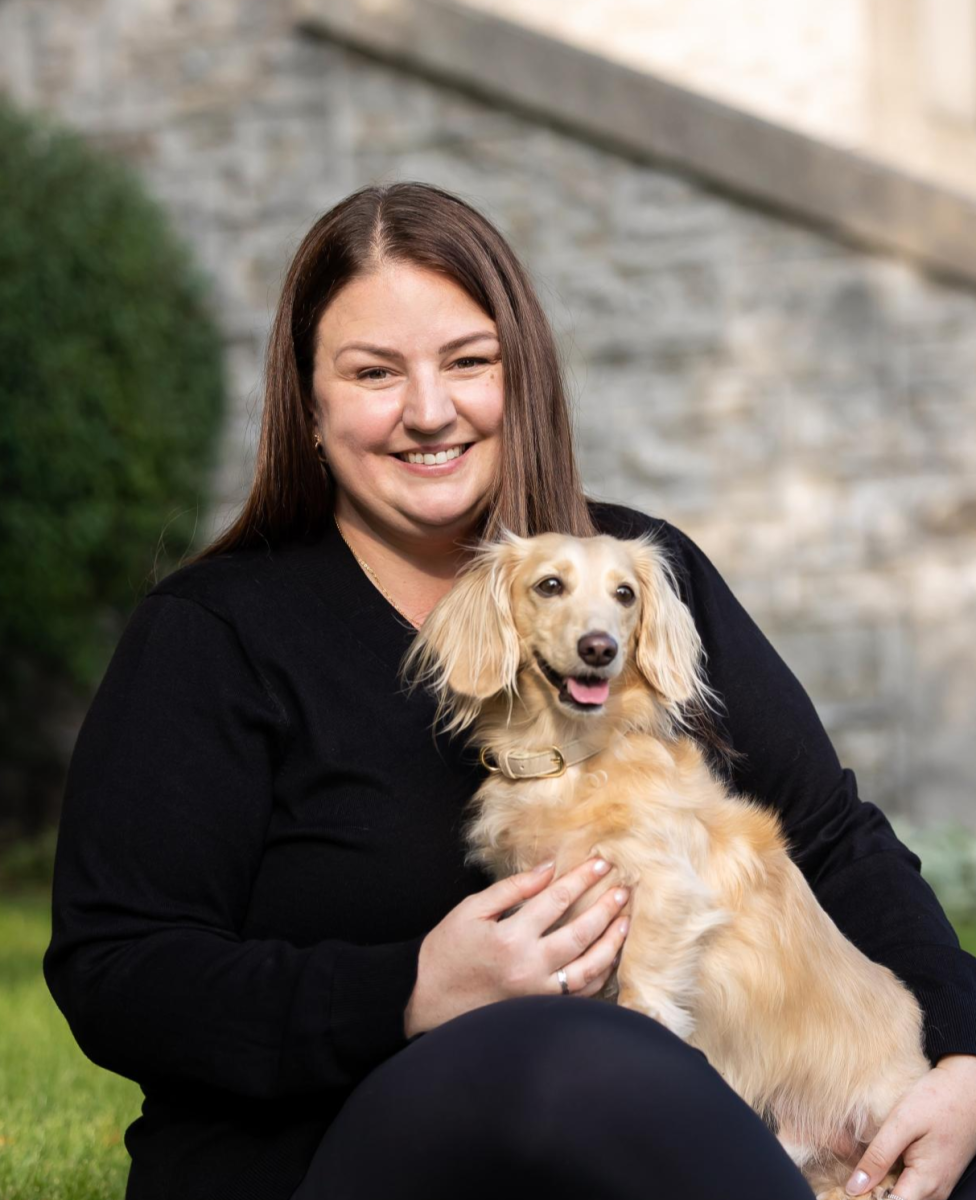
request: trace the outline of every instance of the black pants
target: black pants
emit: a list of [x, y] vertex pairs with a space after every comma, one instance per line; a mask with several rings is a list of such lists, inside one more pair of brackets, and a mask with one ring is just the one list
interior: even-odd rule
[[[632, 1011], [590, 998], [529, 996], [491, 1004], [458, 1017], [419, 1037], [368, 1075], [352, 1093], [322, 1139], [307, 1174], [291, 1200], [459, 1200], [500, 1200], [505, 1197], [562, 1200], [757, 1200], [811, 1200], [812, 1191], [762, 1120], [729, 1088], [704, 1057], [658, 1023]], [[976, 1200], [976, 1160], [952, 1195], [952, 1200]]]

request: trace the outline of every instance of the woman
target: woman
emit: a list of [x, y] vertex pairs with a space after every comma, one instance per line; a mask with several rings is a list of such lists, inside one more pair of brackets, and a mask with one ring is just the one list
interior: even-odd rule
[[[806, 1184], [775, 1138], [703, 1058], [651, 1019], [595, 1000], [625, 937], [613, 891], [551, 936], [545, 930], [612, 865], [588, 860], [554, 884], [545, 868], [493, 884], [462, 861], [461, 810], [482, 777], [474, 752], [432, 733], [433, 701], [402, 692], [396, 672], [415, 630], [452, 582], [476, 536], [555, 529], [575, 534], [664, 529], [729, 716], [699, 726], [730, 782], [779, 809], [799, 865], [842, 930], [916, 989], [927, 1017], [926, 1049], [934, 1068], [871, 1143], [857, 1191], [865, 1193], [903, 1149], [909, 1164], [897, 1188], [905, 1200], [947, 1196], [976, 1152], [976, 962], [963, 952], [911, 854], [839, 764], [808, 697], [697, 546], [674, 526], [618, 506], [587, 503], [580, 490], [552, 335], [525, 272], [495, 228], [457, 197], [428, 185], [401, 183], [357, 191], [316, 222], [298, 250], [285, 282], [269, 346], [267, 391], [255, 483], [239, 520], [205, 552], [155, 586], [133, 613], [81, 730], [69, 770], [56, 867], [53, 939], [44, 961], [47, 981], [81, 1046], [95, 1062], [140, 1082], [147, 1100], [125, 1138], [133, 1159], [127, 1200], [492, 1195], [586, 1196], [809, 1197]], [[973, 1166], [955, 1197], [976, 1197]]]

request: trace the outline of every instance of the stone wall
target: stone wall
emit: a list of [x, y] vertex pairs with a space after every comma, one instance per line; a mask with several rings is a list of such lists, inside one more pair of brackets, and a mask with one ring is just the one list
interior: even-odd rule
[[934, 281], [905, 262], [866, 253], [675, 174], [643, 164], [339, 45], [297, 32], [284, 6], [241, 0], [0, 0], [0, 85], [23, 103], [56, 112], [92, 140], [134, 163], [211, 274], [232, 373], [235, 412], [226, 430], [215, 523], [221, 524], [245, 494], [259, 418], [261, 365], [269, 321], [288, 258], [313, 218], [363, 182], [417, 178], [456, 190], [496, 221], [529, 266], [557, 331], [577, 407], [581, 459], [590, 491], [665, 516], [696, 539], [811, 694], [844, 764], [856, 771], [862, 797], [925, 821], [955, 815], [976, 824], [970, 751], [976, 721], [976, 298], [973, 290]]

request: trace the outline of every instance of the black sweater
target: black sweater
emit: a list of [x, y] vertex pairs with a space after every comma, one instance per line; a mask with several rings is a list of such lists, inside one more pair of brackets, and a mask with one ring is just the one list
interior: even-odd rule
[[[425, 694], [403, 695], [396, 671], [414, 632], [370, 583], [330, 522], [319, 542], [233, 553], [181, 568], [162, 581], [136, 606], [79, 733], [69, 770], [55, 868], [52, 940], [43, 964], [48, 985], [85, 1054], [98, 1064], [141, 1083], [147, 1099], [124, 1139], [133, 1159], [127, 1200], [252, 1198], [285, 1200], [298, 1185], [319, 1139], [350, 1090], [369, 1070], [407, 1044], [402, 1023], [423, 936], [464, 897], [491, 881], [464, 864], [459, 819], [482, 776], [471, 749], [432, 734], [433, 703]], [[734, 769], [733, 785], [779, 811], [796, 861], [839, 928], [870, 957], [887, 965], [915, 991], [925, 1012], [927, 1054], [976, 1053], [976, 960], [963, 952], [933, 893], [919, 875], [919, 859], [898, 841], [878, 807], [859, 800], [854, 774], [841, 766], [808, 696], [702, 551], [675, 526], [617, 506], [595, 505], [594, 515], [603, 530], [625, 537], [662, 527], [707, 653], [708, 679], [730, 711], [720, 730], [747, 757]]]

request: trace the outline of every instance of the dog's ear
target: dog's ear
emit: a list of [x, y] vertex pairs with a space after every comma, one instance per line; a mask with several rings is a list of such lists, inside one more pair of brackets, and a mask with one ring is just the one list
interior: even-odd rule
[[701, 694], [703, 682], [700, 675], [703, 646], [691, 613], [680, 597], [672, 568], [660, 546], [651, 537], [633, 540], [633, 554], [641, 591], [641, 606], [635, 656], [638, 669], [671, 710]]
[[463, 728], [473, 721], [484, 701], [500, 692], [514, 688], [520, 664], [520, 644], [513, 618], [511, 588], [514, 570], [520, 560], [525, 540], [506, 533], [499, 541], [481, 549], [447, 595], [442, 598], [427, 617], [404, 660], [402, 672], [416, 683], [425, 682], [437, 694], [441, 709], [454, 712], [447, 728]]

